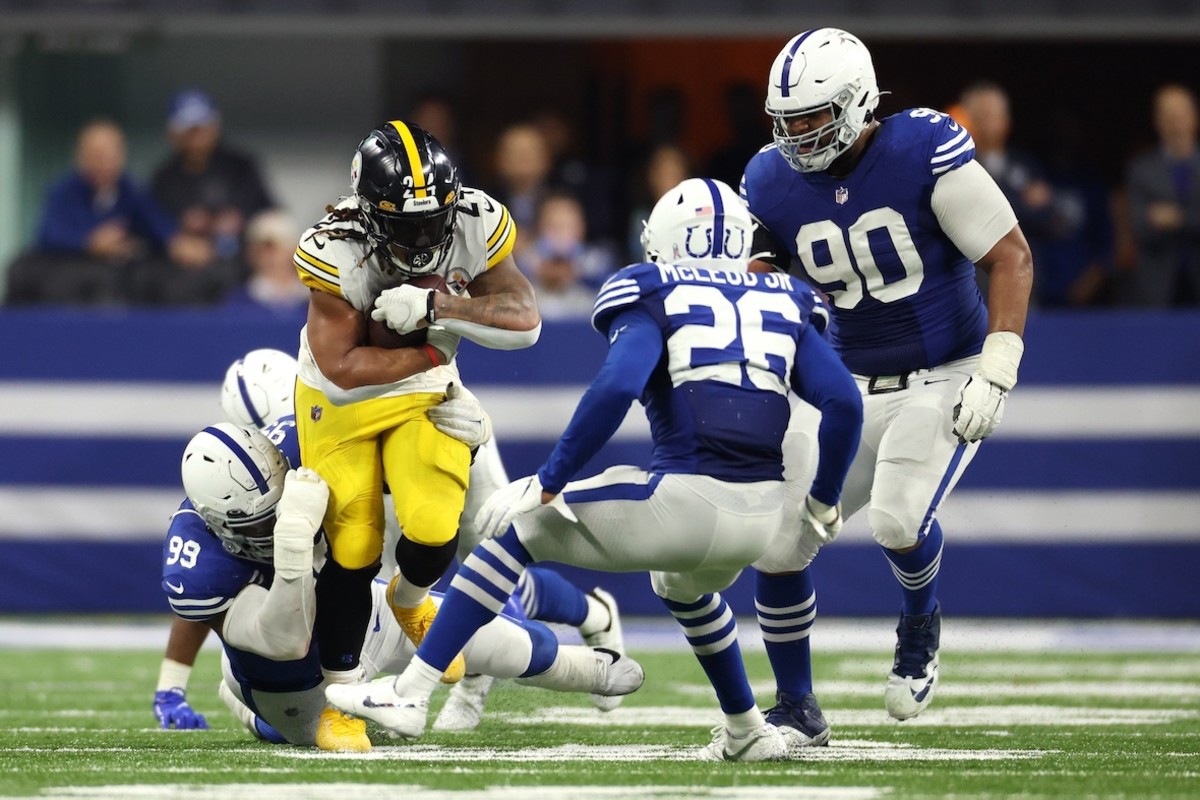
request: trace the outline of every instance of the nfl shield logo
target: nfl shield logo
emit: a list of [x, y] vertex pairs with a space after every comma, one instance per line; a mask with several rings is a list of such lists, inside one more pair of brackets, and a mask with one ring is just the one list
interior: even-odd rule
[[844, 204], [848, 201], [849, 193], [845, 187], [838, 187], [835, 191], [835, 202], [840, 205]]
[[310, 410], [310, 416], [313, 422], [317, 422], [320, 420], [323, 411], [322, 407], [318, 405], [313, 405]]

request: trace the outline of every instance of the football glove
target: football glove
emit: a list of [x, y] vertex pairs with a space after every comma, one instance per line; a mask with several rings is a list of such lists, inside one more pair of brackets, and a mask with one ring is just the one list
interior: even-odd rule
[[978, 367], [959, 390], [956, 407], [954, 406], [952, 431], [962, 443], [976, 442], [990, 435], [1002, 421], [1006, 397], [1017, 381], [1017, 372], [1023, 351], [1023, 343], [1018, 334], [1008, 331], [990, 333], [985, 339]]
[[474, 395], [459, 383], [450, 383], [446, 391], [446, 399], [441, 403], [427, 410], [426, 414], [438, 430], [474, 449], [489, 441], [492, 435], [492, 424], [489, 416]]
[[427, 328], [426, 343], [437, 350], [442, 357], [441, 364], [448, 364], [455, 356], [457, 348], [461, 340], [461, 336], [450, 332], [440, 325], [432, 325]]
[[[476, 516], [475, 521], [476, 530], [482, 538], [497, 538], [505, 533], [516, 518], [541, 506], [543, 490], [539, 477], [536, 474], [516, 480], [492, 493], [483, 504]], [[548, 504], [570, 521], [577, 522], [577, 518], [559, 494]]]
[[397, 333], [403, 335], [416, 330], [420, 323], [427, 321], [431, 289], [420, 288], [409, 284], [403, 284], [383, 291], [376, 300], [371, 315], [373, 320], [384, 322]]
[[277, 518], [274, 528], [274, 553], [273, 558], [276, 574], [283, 579], [294, 579], [311, 573], [313, 564], [313, 550], [315, 537], [321, 525], [328, 505], [329, 489], [325, 481], [314, 471], [304, 466], [286, 473], [283, 492], [277, 506]]
[[800, 523], [803, 535], [813, 536], [824, 545], [833, 541], [840, 532], [843, 526], [843, 521], [840, 504], [831, 506], [815, 499], [812, 495], [808, 495], [801, 504]]
[[154, 714], [162, 729], [168, 730], [172, 728], [176, 730], [209, 729], [209, 725], [203, 715], [192, 708], [187, 701], [185, 690], [178, 688], [173, 688], [155, 693], [153, 707]]

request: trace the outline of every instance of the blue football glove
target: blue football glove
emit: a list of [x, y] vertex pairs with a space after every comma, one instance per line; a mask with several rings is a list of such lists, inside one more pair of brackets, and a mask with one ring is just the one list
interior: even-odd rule
[[203, 715], [195, 710], [188, 704], [185, 691], [178, 688], [173, 688], [168, 690], [156, 692], [153, 705], [154, 714], [162, 729], [188, 730], [193, 729], [208, 729], [209, 725]]

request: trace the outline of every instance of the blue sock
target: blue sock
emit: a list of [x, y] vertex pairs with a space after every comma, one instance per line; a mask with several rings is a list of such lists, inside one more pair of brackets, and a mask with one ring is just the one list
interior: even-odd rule
[[484, 541], [471, 552], [451, 582], [435, 620], [416, 653], [428, 665], [439, 670], [445, 670], [474, 634], [501, 612], [513, 591], [522, 571], [533, 559], [518, 540], [515, 531], [511, 529], [502, 538]]
[[813, 691], [809, 635], [816, 616], [816, 596], [809, 567], [798, 573], [772, 575], [756, 572], [755, 603], [766, 651], [780, 691], [799, 697]]
[[260, 738], [264, 741], [273, 744], [288, 744], [287, 739], [272, 726], [267, 723], [260, 717], [256, 714], [254, 718], [254, 722], [255, 728]]
[[943, 547], [943, 533], [936, 519], [931, 524], [927, 533], [914, 550], [903, 554], [884, 548], [883, 552], [891, 564], [892, 570], [903, 591], [903, 614], [931, 614], [937, 604], [936, 592]]
[[737, 639], [736, 621], [724, 600], [718, 593], [704, 595], [694, 603], [681, 603], [661, 598], [682, 628], [688, 641], [714, 689], [722, 711], [727, 714], [740, 714], [756, 706], [746, 675]]
[[545, 568], [529, 567], [521, 577], [517, 590], [528, 618], [549, 622], [566, 624], [577, 628], [587, 618], [588, 606], [585, 594], [555, 571]]
[[532, 642], [532, 651], [529, 667], [519, 677], [527, 677], [543, 673], [552, 666], [558, 655], [559, 642], [553, 632], [542, 623], [534, 620], [527, 620], [521, 625], [529, 635]]

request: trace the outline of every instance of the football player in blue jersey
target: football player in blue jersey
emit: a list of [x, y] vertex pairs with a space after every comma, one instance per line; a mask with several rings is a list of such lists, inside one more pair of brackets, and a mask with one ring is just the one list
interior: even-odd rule
[[[329, 488], [316, 472], [299, 466], [299, 449], [294, 416], [286, 416], [262, 432], [224, 422], [209, 426], [192, 438], [185, 449], [180, 471], [187, 498], [173, 517], [163, 549], [162, 587], [174, 612], [184, 619], [209, 625], [221, 637], [223, 648], [221, 698], [255, 736], [270, 742], [320, 746], [325, 681], [313, 635], [316, 606], [316, 550], [324, 548], [321, 525], [329, 500]], [[604, 695], [627, 692], [640, 685], [643, 673], [637, 662], [608, 650], [560, 645], [546, 626], [505, 615], [477, 631], [463, 651], [470, 670], [500, 677], [518, 677], [526, 684], [563, 691], [580, 691]], [[360, 659], [367, 675], [403, 669], [415, 651], [390, 609], [386, 596], [387, 581], [377, 580], [372, 584], [372, 620]], [[366, 751], [371, 744], [364, 734], [353, 749], [343, 736], [340, 749]]]
[[[788, 755], [788, 730], [766, 724], [749, 687], [737, 643], [736, 620], [719, 593], [766, 550], [780, 528], [784, 499], [781, 445], [789, 417], [789, 391], [821, 409], [820, 462], [811, 490], [813, 508], [835, 507], [860, 434], [862, 403], [852, 378], [820, 335], [810, 330], [815, 301], [812, 292], [784, 274], [757, 275], [745, 271], [754, 227], [749, 215], [731, 188], [713, 180], [692, 179], [671, 190], [658, 202], [647, 223], [646, 250], [651, 262], [625, 267], [603, 286], [595, 303], [592, 323], [609, 342], [609, 354], [545, 465], [536, 473], [495, 492], [482, 507], [477, 525], [488, 538], [475, 549], [453, 579], [441, 611], [409, 667], [401, 675], [355, 686], [328, 685], [326, 695], [332, 706], [372, 721], [401, 736], [418, 736], [425, 730], [429, 697], [445, 667], [471, 633], [494, 618], [529, 564], [546, 560], [617, 572], [650, 570], [654, 589], [676, 618], [712, 684], [726, 718], [700, 756], [711, 760], [772, 761]], [[650, 422], [655, 451], [649, 471], [621, 465], [589, 479], [568, 482], [619, 427], [633, 399], [641, 399]], [[804, 523], [822, 529], [814, 513], [805, 513]]]
[[[841, 507], [814, 509], [839, 521], [866, 507], [869, 524], [901, 587], [903, 599], [894, 664], [885, 689], [885, 708], [898, 720], [915, 716], [930, 703], [938, 677], [940, 614], [936, 590], [944, 536], [935, 516], [986, 436], [1001, 422], [1006, 396], [1016, 383], [1033, 270], [1030, 249], [1002, 192], [975, 159], [971, 135], [947, 115], [919, 107], [880, 119], [874, 114], [880, 96], [870, 55], [860, 40], [842, 30], [824, 27], [794, 36], [776, 57], [768, 80], [766, 110], [774, 122], [774, 141], [748, 162], [740, 193], [762, 228], [754, 251], [780, 269], [788, 269], [822, 291], [832, 303], [831, 343], [853, 375], [863, 396], [865, 418], [862, 442], [846, 482]], [[777, 560], [757, 580], [756, 601], [779, 687], [778, 703], [767, 719], [815, 734], [822, 720], [813, 695], [806, 634], [816, 607], [808, 564], [812, 551], [789, 562]], [[986, 305], [976, 285], [976, 266], [990, 276]]]

